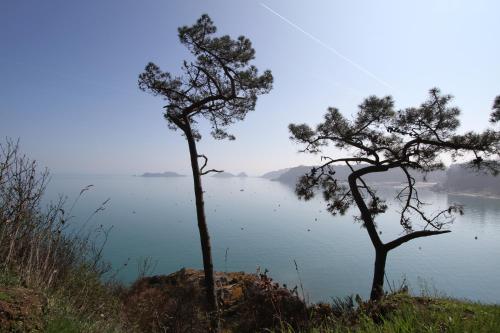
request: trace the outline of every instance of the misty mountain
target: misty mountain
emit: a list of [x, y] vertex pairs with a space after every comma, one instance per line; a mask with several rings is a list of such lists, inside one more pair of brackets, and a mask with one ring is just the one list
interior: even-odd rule
[[286, 168], [278, 170], [274, 171], [271, 171], [266, 173], [259, 177], [263, 178], [270, 179], [275, 179], [279, 177], [283, 174], [290, 170], [292, 168]]
[[[391, 169], [386, 172], [376, 173], [370, 174], [364, 177], [365, 181], [376, 183], [400, 183], [406, 181], [406, 177], [402, 171], [398, 169]], [[299, 166], [297, 167], [291, 168], [281, 174], [277, 177], [270, 179], [274, 181], [277, 181], [294, 186], [299, 177], [310, 171], [314, 166]], [[345, 165], [335, 165], [334, 169], [336, 173], [336, 178], [342, 181], [347, 181], [347, 178], [351, 171], [349, 167]], [[425, 181], [430, 182], [440, 183], [444, 182], [446, 171], [436, 171], [426, 174]], [[416, 180], [418, 182], [424, 181], [424, 174], [413, 172]], [[355, 169], [363, 168], [364, 164], [352, 166]], [[265, 175], [273, 174], [270, 172]]]
[[237, 177], [233, 174], [228, 172], [220, 172], [219, 173], [215, 173], [211, 176], [213, 177], [218, 178], [228, 178]]
[[141, 175], [141, 177], [185, 177], [185, 175], [179, 174], [175, 172], [167, 171], [162, 173], [157, 173], [147, 172]]
[[220, 173], [215, 173], [211, 176], [217, 178], [234, 178], [232, 177], [245, 178], [249, 176], [244, 172], [241, 172], [236, 175], [228, 172], [218, 172]]
[[445, 181], [436, 188], [448, 192], [460, 192], [470, 194], [494, 195], [496, 196], [500, 195], [500, 176], [496, 177], [490, 174], [475, 170], [462, 164], [456, 164], [448, 168]]

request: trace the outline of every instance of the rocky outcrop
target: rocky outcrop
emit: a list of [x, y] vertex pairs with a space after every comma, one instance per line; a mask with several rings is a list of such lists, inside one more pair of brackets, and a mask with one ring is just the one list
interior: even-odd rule
[[[190, 269], [183, 269], [170, 275], [146, 277], [138, 280], [132, 286], [124, 299], [125, 311], [128, 321], [139, 327], [145, 332], [206, 332], [206, 311], [204, 289], [204, 276], [203, 271]], [[306, 305], [298, 296], [295, 290], [290, 290], [276, 283], [265, 274], [248, 274], [241, 272], [223, 273], [218, 271], [215, 276], [220, 307], [220, 320], [225, 332], [255, 332], [265, 328], [275, 327], [285, 321], [293, 326], [298, 327], [307, 320], [307, 312]]]

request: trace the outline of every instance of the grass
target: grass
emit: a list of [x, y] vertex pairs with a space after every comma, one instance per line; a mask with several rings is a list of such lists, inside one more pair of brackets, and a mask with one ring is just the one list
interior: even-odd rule
[[83, 315], [75, 308], [62, 299], [55, 298], [51, 300], [52, 304], [49, 306], [49, 310], [46, 319], [46, 324], [44, 332], [49, 333], [79, 333], [83, 332], [116, 333], [129, 332], [129, 330], [125, 330], [121, 323], [113, 318], [107, 318], [104, 316], [100, 318], [96, 318], [91, 316]]
[[[272, 332], [299, 333], [297, 332], [310, 333], [404, 333], [408, 332], [423, 333], [450, 332], [457, 333], [500, 332], [500, 305], [487, 305], [479, 303], [443, 298], [415, 297], [405, 294], [395, 294], [387, 297], [376, 311], [372, 312], [368, 309], [359, 309], [353, 322], [347, 322], [342, 316], [328, 318], [322, 322], [304, 330], [296, 331], [288, 327]], [[380, 312], [388, 312], [385, 314], [380, 316]]]
[[[457, 332], [500, 332], [500, 307], [459, 301], [447, 299], [438, 299], [425, 306], [418, 305], [414, 302], [410, 302], [383, 319], [382, 323], [378, 325], [371, 320], [364, 317], [357, 332]], [[351, 330], [345, 330], [346, 333]]]
[[3, 301], [8, 302], [12, 300], [11, 296], [8, 294], [2, 291], [0, 291], [0, 301]]
[[[57, 288], [41, 289], [36, 287], [26, 288], [20, 280], [14, 277], [12, 273], [8, 273], [4, 270], [0, 270], [0, 296], [0, 301], [12, 304], [17, 303], [22, 307], [28, 309], [31, 302], [36, 303], [40, 298], [46, 304], [43, 311], [31, 314], [27, 317], [12, 318], [6, 331], [4, 327], [0, 327], [0, 332], [40, 332], [40, 329], [29, 329], [25, 327], [40, 327], [36, 323], [42, 323], [43, 328], [42, 332], [53, 333], [113, 333], [136, 332], [129, 328], [125, 329], [121, 319], [121, 301], [119, 295], [108, 285], [103, 283], [89, 272], [78, 271], [71, 274], [71, 278], [67, 283], [74, 283], [72, 287], [68, 285], [62, 285]], [[22, 301], [16, 298], [16, 291], [20, 289], [25, 290], [26, 300]], [[13, 329], [18, 325], [19, 329]]]

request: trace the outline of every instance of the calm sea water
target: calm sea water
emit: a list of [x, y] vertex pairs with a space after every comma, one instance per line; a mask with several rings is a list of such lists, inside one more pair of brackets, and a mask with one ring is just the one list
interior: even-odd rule
[[[305, 203], [296, 198], [291, 187], [280, 183], [258, 178], [236, 178], [224, 179], [205, 177], [206, 210], [212, 241], [215, 270], [255, 272], [259, 266], [261, 270], [268, 269], [271, 277], [292, 287], [302, 282], [304, 290], [310, 301], [328, 301], [333, 297], [357, 294], [367, 298], [371, 282], [374, 253], [366, 231], [353, 221], [352, 215], [358, 212], [354, 207], [347, 215], [334, 217], [325, 211], [324, 204], [319, 198]], [[56, 176], [52, 178], [46, 197], [55, 199], [58, 194], [68, 195], [68, 207], [85, 185], [94, 185], [90, 191], [86, 191], [73, 210], [74, 223], [82, 223], [105, 199], [110, 198], [105, 210], [96, 215], [90, 222], [90, 226], [113, 226], [103, 254], [116, 268], [121, 267], [118, 277], [125, 282], [132, 282], [138, 275], [137, 262], [139, 258], [150, 257], [156, 264], [153, 274], [167, 274], [184, 267], [202, 268], [202, 262], [196, 221], [192, 181], [189, 177], [179, 178], [147, 178], [127, 176]], [[421, 189], [421, 197], [434, 205], [428, 208], [434, 210], [445, 207], [452, 203], [465, 204], [465, 215], [457, 217], [451, 228], [452, 233], [411, 241], [389, 253], [387, 264], [387, 278], [397, 285], [405, 278], [414, 293], [420, 293], [422, 289], [455, 297], [500, 304], [500, 200], [465, 196], [448, 195]], [[379, 218], [378, 222], [384, 241], [388, 241], [401, 233], [396, 211]], [[395, 190], [388, 189], [387, 195]]]

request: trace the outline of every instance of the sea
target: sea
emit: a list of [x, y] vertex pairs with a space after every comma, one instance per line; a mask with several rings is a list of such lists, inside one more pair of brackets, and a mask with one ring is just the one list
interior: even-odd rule
[[[298, 287], [299, 293], [309, 302], [328, 302], [335, 298], [358, 294], [363, 298], [369, 297], [374, 261], [374, 250], [365, 229], [353, 217], [360, 213], [354, 205], [344, 216], [334, 216], [326, 211], [326, 204], [320, 195], [309, 201], [299, 200], [295, 195], [293, 186], [257, 177], [235, 178], [220, 178], [205, 176], [203, 180], [206, 213], [211, 240], [215, 270], [223, 271], [265, 272], [277, 282], [291, 288]], [[73, 230], [83, 228], [94, 235], [97, 244], [103, 244], [103, 259], [113, 267], [109, 275], [129, 285], [142, 274], [154, 275], [171, 273], [183, 268], [202, 268], [202, 259], [196, 217], [192, 179], [188, 177], [152, 177], [96, 175], [53, 175], [46, 191], [45, 204], [63, 197]], [[387, 260], [385, 290], [392, 291], [406, 284], [412, 293], [443, 296], [489, 303], [500, 303], [500, 199], [435, 192], [429, 187], [419, 188], [421, 200], [429, 204], [425, 208], [430, 215], [453, 204], [463, 204], [465, 214], [456, 216], [452, 224], [446, 227], [453, 232], [411, 241], [390, 252]], [[378, 217], [376, 221], [383, 241], [387, 242], [403, 234], [399, 221], [400, 204], [394, 197], [400, 189], [395, 184], [383, 186], [380, 190], [389, 205], [388, 212]], [[424, 225], [415, 220], [415, 229]]]

